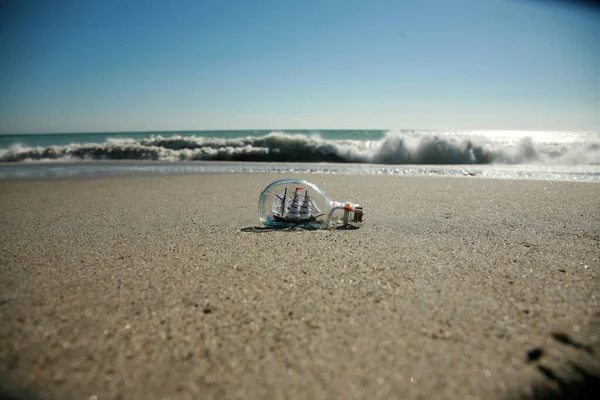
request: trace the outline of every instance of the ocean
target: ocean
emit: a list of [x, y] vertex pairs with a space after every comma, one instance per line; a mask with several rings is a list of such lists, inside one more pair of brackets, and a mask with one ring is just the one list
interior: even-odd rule
[[238, 130], [228, 131], [81, 133], [0, 135], [0, 179], [81, 177], [132, 174], [219, 173], [294, 173], [421, 175], [459, 176], [496, 178], [600, 182], [600, 132], [544, 131], [454, 131], [408, 130]]

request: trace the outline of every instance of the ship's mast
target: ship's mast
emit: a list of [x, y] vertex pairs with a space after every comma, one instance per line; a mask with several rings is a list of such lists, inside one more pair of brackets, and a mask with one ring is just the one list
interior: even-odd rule
[[281, 212], [280, 214], [282, 218], [284, 217], [285, 207], [286, 202], [287, 188], [285, 188], [283, 199], [282, 201]]

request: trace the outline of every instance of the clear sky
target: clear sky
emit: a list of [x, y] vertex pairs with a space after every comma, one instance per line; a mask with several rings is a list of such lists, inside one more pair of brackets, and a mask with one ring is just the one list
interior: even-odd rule
[[367, 128], [600, 130], [600, 11], [517, 0], [196, 0], [144, 1], [122, 0], [0, 0], [0, 133], [98, 131], [232, 129], [322, 129]]

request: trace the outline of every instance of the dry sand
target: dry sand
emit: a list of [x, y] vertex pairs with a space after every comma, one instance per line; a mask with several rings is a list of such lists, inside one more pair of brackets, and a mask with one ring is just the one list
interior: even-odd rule
[[0, 182], [0, 397], [23, 399], [256, 399], [279, 398], [317, 399], [334, 398], [495, 398], [575, 396], [598, 386], [600, 369], [600, 185], [595, 184], [424, 177], [420, 178], [322, 175], [302, 176], [324, 188], [333, 200], [360, 201], [368, 215], [359, 230], [305, 231], [260, 231], [255, 209], [259, 192], [277, 175], [211, 175]]

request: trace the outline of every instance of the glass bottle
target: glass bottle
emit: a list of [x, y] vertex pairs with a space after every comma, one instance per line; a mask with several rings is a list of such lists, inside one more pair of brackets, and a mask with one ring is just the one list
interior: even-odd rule
[[258, 209], [260, 219], [264, 225], [270, 228], [288, 228], [321, 229], [336, 227], [349, 228], [356, 227], [363, 221], [363, 210], [360, 205], [347, 202], [331, 201], [324, 191], [314, 184], [300, 179], [282, 179], [273, 182], [262, 191], [259, 198]]

